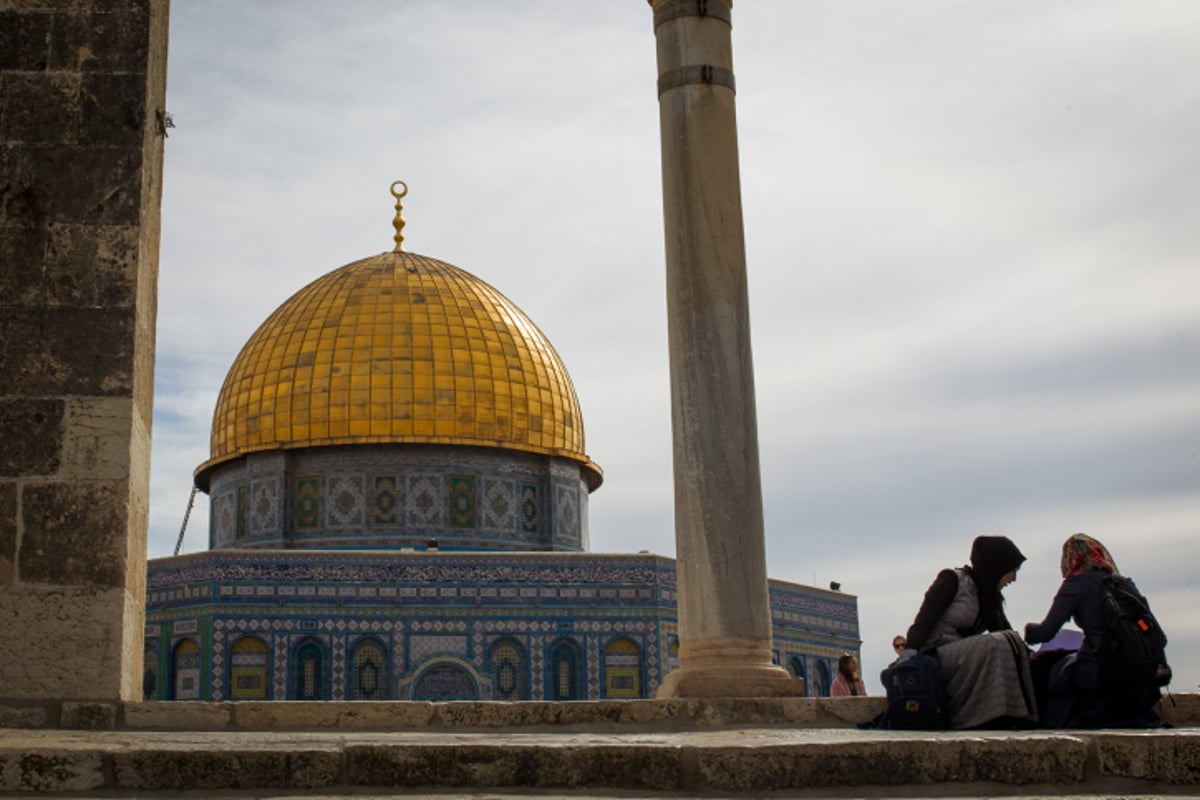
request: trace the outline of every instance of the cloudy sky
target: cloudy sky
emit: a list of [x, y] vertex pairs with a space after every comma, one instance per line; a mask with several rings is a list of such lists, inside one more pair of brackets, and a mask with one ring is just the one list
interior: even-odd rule
[[[1177, 691], [1195, 690], [1200, 680], [1200, 314], [1200, 3], [1190, 0], [1009, 0], [989, 3], [935, 0], [738, 0], [733, 38], [768, 558], [772, 577], [824, 587], [833, 579], [858, 598], [869, 691], [938, 568], [964, 563], [975, 534], [1004, 533], [1030, 558], [1007, 597], [1014, 624], [1042, 617], [1058, 584], [1057, 553], [1065, 536], [1083, 530], [1101, 539], [1149, 596], [1170, 637]], [[206, 459], [212, 411], [224, 374], [252, 331], [292, 292], [339, 265], [392, 248], [392, 180], [407, 181], [405, 249], [458, 264], [499, 288], [537, 322], [567, 362], [583, 406], [588, 452], [607, 474], [590, 507], [592, 551], [675, 553], [655, 54], [650, 10], [644, 0], [401, 1], [174, 0], [167, 103], [176, 123], [166, 148], [150, 544], [152, 557], [172, 553], [196, 466]], [[205, 549], [208, 519], [200, 502], [184, 539], [184, 552]]]

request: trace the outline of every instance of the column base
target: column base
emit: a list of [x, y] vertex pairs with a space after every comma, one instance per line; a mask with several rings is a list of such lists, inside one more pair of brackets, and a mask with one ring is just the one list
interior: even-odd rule
[[799, 697], [804, 696], [804, 680], [792, 677], [786, 670], [776, 666], [767, 667], [717, 668], [679, 668], [668, 674], [655, 693], [657, 698], [704, 698]]
[[657, 698], [776, 697], [795, 697], [804, 695], [804, 681], [793, 677], [783, 668], [770, 662], [770, 642], [750, 639], [731, 639], [694, 643], [680, 642], [680, 667], [668, 674], [655, 693]]

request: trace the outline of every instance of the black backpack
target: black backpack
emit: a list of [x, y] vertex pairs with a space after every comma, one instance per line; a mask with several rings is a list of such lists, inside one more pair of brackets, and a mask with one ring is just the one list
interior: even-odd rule
[[908, 730], [925, 730], [944, 729], [949, 727], [950, 719], [949, 699], [941, 683], [938, 659], [934, 650], [928, 649], [890, 666], [882, 671], [881, 678], [887, 692], [887, 705], [885, 711], [876, 719], [875, 724], [882, 728]]
[[1102, 680], [1113, 687], [1128, 690], [1140, 690], [1158, 696], [1158, 690], [1170, 682], [1172, 675], [1165, 653], [1167, 638], [1150, 609], [1148, 602], [1129, 579], [1118, 575], [1105, 575], [1101, 581], [1105, 622], [1105, 634], [1097, 650]]

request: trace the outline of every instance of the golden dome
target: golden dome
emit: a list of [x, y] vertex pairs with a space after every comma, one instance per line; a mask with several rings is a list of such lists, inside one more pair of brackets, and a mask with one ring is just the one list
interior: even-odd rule
[[599, 468], [586, 456], [580, 406], [568, 371], [546, 337], [519, 308], [486, 282], [450, 264], [412, 253], [389, 252], [348, 264], [312, 282], [281, 305], [250, 338], [231, 367], [218, 398], [212, 426], [210, 459], [196, 470], [197, 485], [206, 490], [212, 469], [251, 452], [331, 445], [383, 443], [447, 444], [505, 448], [568, 458], [580, 463], [590, 490], [602, 482]]

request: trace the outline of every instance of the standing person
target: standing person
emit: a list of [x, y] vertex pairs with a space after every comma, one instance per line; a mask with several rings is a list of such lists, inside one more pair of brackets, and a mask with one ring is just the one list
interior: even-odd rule
[[867, 696], [865, 685], [859, 674], [859, 665], [856, 656], [851, 653], [846, 652], [839, 657], [838, 666], [838, 673], [832, 682], [830, 692], [830, 697], [853, 696]]
[[905, 638], [906, 647], [899, 660], [904, 660], [925, 647], [936, 647], [941, 681], [950, 698], [950, 727], [957, 729], [988, 727], [1027, 727], [1037, 722], [1037, 708], [1029, 666], [1029, 650], [1004, 615], [1002, 589], [1013, 581], [1025, 557], [1011, 540], [1002, 536], [977, 536], [972, 545], [969, 565], [940, 571], [927, 591], [915, 619]]
[[1064, 579], [1043, 621], [1025, 625], [1025, 640], [1032, 644], [1050, 641], [1069, 618], [1084, 632], [1084, 640], [1077, 651], [1057, 662], [1050, 670], [1047, 703], [1043, 720], [1047, 727], [1062, 728], [1136, 727], [1156, 727], [1163, 724], [1152, 708], [1160, 696], [1157, 686], [1142, 686], [1106, 672], [1097, 656], [1106, 634], [1103, 584], [1106, 578], [1117, 577], [1140, 598], [1133, 581], [1121, 576], [1110, 553], [1100, 541], [1078, 532], [1063, 543], [1060, 569]]

